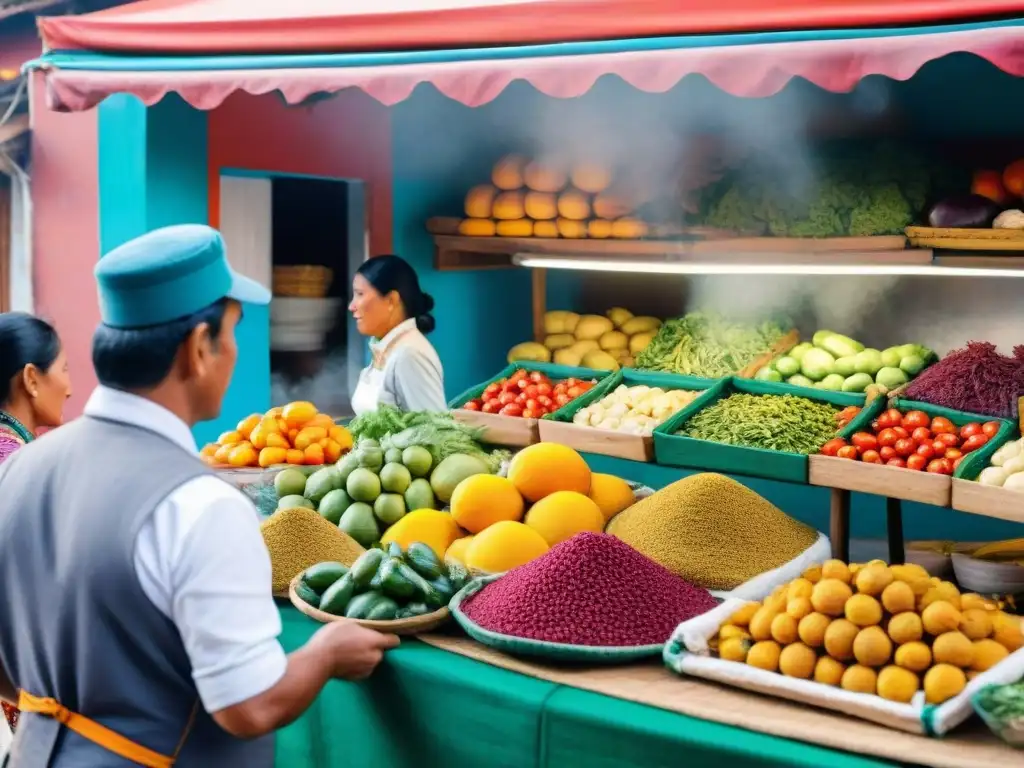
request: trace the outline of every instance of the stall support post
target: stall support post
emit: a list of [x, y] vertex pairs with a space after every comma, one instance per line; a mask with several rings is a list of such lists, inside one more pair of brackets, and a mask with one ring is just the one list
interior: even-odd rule
[[545, 337], [544, 318], [546, 311], [546, 269], [536, 268], [531, 271], [532, 303], [533, 334], [535, 342], [543, 342]]
[[900, 499], [886, 497], [886, 516], [889, 559], [890, 564], [903, 564], [905, 560], [905, 548], [902, 515], [902, 507]]
[[850, 491], [833, 488], [831, 492], [830, 517], [830, 535], [833, 558], [845, 562], [849, 561], [850, 519], [851, 495]]

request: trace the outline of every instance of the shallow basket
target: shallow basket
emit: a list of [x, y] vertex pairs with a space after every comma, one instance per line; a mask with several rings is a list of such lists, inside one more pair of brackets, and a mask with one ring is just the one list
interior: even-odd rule
[[327, 613], [312, 606], [301, 599], [296, 592], [296, 587], [301, 578], [300, 574], [294, 578], [289, 587], [289, 598], [294, 607], [307, 616], [322, 623], [328, 623], [345, 621], [357, 623], [361, 626], [378, 631], [399, 635], [413, 635], [430, 632], [447, 622], [451, 614], [447, 606], [431, 613], [411, 618], [383, 621], [352, 619]]
[[456, 621], [472, 639], [487, 647], [516, 656], [527, 656], [554, 661], [596, 664], [625, 664], [641, 659], [656, 657], [662, 653], [663, 644], [622, 647], [582, 646], [527, 639], [501, 634], [485, 629], [474, 622], [461, 610], [461, 604], [493, 581], [501, 578], [502, 573], [474, 579], [456, 594], [450, 603], [450, 609]]

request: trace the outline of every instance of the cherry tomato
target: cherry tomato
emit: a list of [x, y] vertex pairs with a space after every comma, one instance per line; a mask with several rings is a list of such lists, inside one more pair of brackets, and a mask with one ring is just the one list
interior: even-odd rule
[[944, 455], [944, 458], [951, 460], [955, 460], [962, 457], [964, 454], [960, 449], [956, 448], [949, 448]]
[[524, 407], [524, 411], [540, 411], [541, 407], [539, 401], [535, 398], [530, 398], [525, 401]]
[[511, 380], [511, 379], [501, 384], [501, 392], [513, 392], [515, 393], [520, 391], [519, 380]]
[[890, 446], [894, 446], [896, 442], [900, 439], [900, 436], [895, 432], [893, 428], [884, 428], [878, 435], [878, 444], [883, 447]]
[[877, 450], [879, 446], [877, 437], [867, 432], [856, 432], [851, 438], [850, 442], [862, 452], [869, 450]]
[[952, 468], [954, 473], [962, 461], [967, 457], [965, 456], [960, 457], [953, 460]]
[[931, 432], [927, 427], [919, 427], [914, 429], [910, 436], [919, 443], [930, 442], [934, 439]]
[[936, 441], [943, 443], [948, 447], [957, 447], [961, 441], [955, 433], [945, 432], [941, 432], [936, 435]]
[[547, 383], [549, 380], [546, 375], [538, 371], [534, 371], [529, 374], [529, 380], [535, 383], [539, 383], [543, 382]]
[[893, 458], [898, 458], [895, 449], [891, 446], [886, 446], [879, 449], [880, 456], [883, 461], [887, 461]]
[[880, 415], [876, 421], [879, 428], [884, 429], [893, 427], [901, 423], [902, 419], [901, 417], [895, 420], [890, 415], [890, 411], [886, 411]]
[[515, 397], [515, 403], [521, 406], [524, 406], [528, 399], [524, 391]]
[[902, 418], [902, 426], [910, 430], [920, 427], [926, 427], [930, 424], [930, 419], [928, 415], [922, 411], [917, 410], [907, 412]]
[[846, 446], [847, 444], [846, 440], [842, 438], [835, 438], [830, 440], [823, 445], [820, 451], [821, 455], [832, 456], [836, 456], [839, 449]]
[[949, 419], [942, 417], [935, 417], [932, 421], [930, 427], [932, 432], [937, 434], [950, 433], [955, 434], [956, 428]]
[[923, 443], [916, 449], [915, 453], [925, 459], [929, 460], [935, 457], [936, 452], [932, 443]]
[[845, 446], [840, 448], [839, 448], [836, 455], [840, 458], [857, 460], [859, 454], [855, 446]]
[[557, 406], [561, 407], [567, 404], [571, 399], [568, 395], [563, 392], [555, 395], [554, 401]]
[[950, 460], [943, 458], [930, 460], [926, 468], [926, 472], [936, 474], [942, 474], [947, 475], [952, 473], [952, 464]]
[[989, 440], [988, 436], [982, 433], [977, 433], [967, 438], [960, 447], [963, 453], [969, 453], [978, 449], [985, 445]]
[[872, 429], [876, 434], [883, 428], [878, 419], [872, 421], [870, 425]]
[[528, 379], [521, 379], [516, 382], [517, 387], [520, 391], [524, 391], [532, 385]]
[[906, 459], [906, 467], [911, 470], [916, 471], [920, 471], [924, 469], [928, 462], [928, 459], [920, 455], [916, 454]]
[[917, 444], [912, 440], [908, 438], [903, 438], [896, 442], [893, 447], [898, 455], [905, 458], [913, 454], [917, 448]]
[[492, 399], [484, 404], [481, 410], [485, 413], [498, 413], [502, 406], [498, 399]]
[[552, 398], [546, 395], [541, 394], [536, 398], [538, 402], [542, 407], [549, 408], [555, 403]]
[[960, 427], [959, 432], [960, 437], [965, 440], [970, 437], [977, 434], [982, 434], [982, 424], [975, 422], [970, 422]]
[[569, 388], [567, 392], [570, 398], [575, 398], [581, 395], [583, 391], [578, 385], [574, 385]]
[[550, 396], [553, 391], [553, 387], [550, 383], [546, 382], [542, 382], [536, 385], [537, 391], [539, 396]]
[[907, 464], [907, 461], [900, 457], [890, 458], [887, 462], [886, 460], [886, 465], [895, 467], [906, 468]]
[[519, 380], [527, 378], [529, 374], [525, 369], [518, 369], [509, 377], [509, 381], [514, 382], [518, 382]]
[[509, 403], [502, 407], [499, 413], [504, 416], [519, 417], [523, 415], [523, 409], [519, 404], [513, 403]]
[[477, 400], [470, 400], [470, 401], [466, 403], [461, 407], [465, 410], [472, 411], [480, 411], [482, 405], [481, 401]]
[[501, 391], [502, 384], [498, 382], [495, 382], [488, 385], [484, 390], [481, 398], [485, 401], [497, 396]]
[[895, 433], [901, 438], [906, 439], [910, 437], [910, 432], [905, 428], [901, 426], [896, 426], [892, 428]]
[[932, 443], [933, 450], [935, 454], [939, 456], [943, 455], [949, 446], [944, 442], [936, 438]]
[[984, 434], [990, 438], [994, 437], [998, 432], [1001, 426], [1000, 422], [992, 421], [982, 424], [982, 430]]
[[537, 419], [541, 418], [545, 413], [541, 410], [537, 410], [525, 409], [521, 414], [523, 418], [533, 419]]
[[865, 450], [862, 455], [862, 461], [866, 463], [877, 464], [881, 464], [882, 462], [879, 452], [876, 450]]

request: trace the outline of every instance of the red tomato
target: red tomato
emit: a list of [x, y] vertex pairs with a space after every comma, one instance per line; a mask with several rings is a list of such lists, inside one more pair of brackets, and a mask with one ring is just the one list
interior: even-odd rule
[[869, 450], [878, 450], [878, 440], [876, 436], [866, 432], [857, 432], [852, 437], [850, 442], [862, 452]]
[[519, 394], [514, 394], [510, 392], [505, 392], [500, 395], [498, 399], [502, 406], [510, 404], [515, 402]]
[[956, 428], [949, 419], [942, 417], [935, 417], [932, 421], [930, 427], [933, 433], [939, 434], [948, 433], [955, 434]]
[[906, 439], [910, 437], [910, 432], [905, 428], [901, 426], [896, 426], [892, 428], [895, 433], [901, 438]]
[[569, 396], [563, 392], [564, 393], [558, 393], [555, 395], [554, 402], [560, 407], [566, 405], [570, 400]]
[[960, 449], [956, 448], [949, 448], [945, 453], [944, 458], [951, 460], [955, 460], [962, 457], [964, 454]]
[[912, 440], [908, 438], [903, 438], [896, 442], [893, 447], [898, 455], [905, 458], [913, 454], [917, 448], [917, 444]]
[[837, 454], [839, 458], [856, 460], [859, 455], [857, 449], [853, 446], [845, 446], [838, 449]]
[[897, 456], [895, 449], [891, 446], [886, 446], [879, 449], [880, 455], [883, 461], [887, 461], [893, 458], [896, 458]]
[[886, 460], [886, 465], [895, 467], [906, 468], [907, 464], [907, 461], [900, 457], [890, 458], [887, 462]]
[[500, 382], [495, 382], [488, 385], [484, 390], [482, 397], [485, 401], [497, 396], [500, 392], [502, 386]]
[[849, 422], [859, 414], [860, 408], [856, 406], [848, 406], [835, 415], [838, 422]]
[[567, 393], [570, 398], [573, 399], [581, 395], [583, 391], [581, 389], [577, 384], [573, 386], [569, 387]]
[[469, 402], [465, 403], [462, 407], [464, 410], [475, 411], [481, 410], [482, 404], [480, 400], [470, 400]]
[[892, 446], [901, 438], [892, 428], [884, 428], [878, 435], [878, 444], [883, 447]]
[[916, 453], [915, 455], [908, 457], [906, 461], [906, 467], [911, 470], [918, 471], [923, 470], [928, 462], [928, 459]]
[[971, 422], [962, 426], [959, 431], [960, 438], [965, 440], [973, 435], [982, 434], [982, 424], [975, 422]]
[[894, 408], [890, 408], [884, 413], [894, 425], [898, 425], [902, 424], [903, 415], [898, 409]]
[[517, 387], [520, 391], [524, 391], [532, 385], [528, 379], [521, 379], [516, 382]]
[[529, 374], [529, 380], [535, 383], [542, 383], [540, 382], [548, 383], [549, 381], [548, 377], [541, 372], [535, 371]]
[[886, 411], [880, 415], [876, 421], [879, 428], [884, 429], [892, 427], [902, 423], [902, 418], [901, 416], [895, 420], [890, 416], [890, 411]]
[[550, 396], [554, 389], [550, 383], [546, 382], [542, 382], [536, 385], [537, 389], [538, 395], [543, 396]]
[[982, 430], [984, 434], [990, 438], [994, 437], [1000, 429], [1001, 425], [999, 422], [994, 421], [990, 421], [982, 424]]
[[948, 475], [952, 473], [952, 463], [949, 459], [943, 458], [938, 459], [934, 459], [928, 463], [926, 470], [928, 473]]
[[520, 390], [519, 385], [518, 387], [519, 380], [514, 380], [510, 379], [501, 385], [501, 392], [519, 392]]
[[530, 373], [524, 369], [518, 369], [509, 377], [509, 381], [514, 382], [527, 378]]
[[957, 447], [961, 441], [955, 433], [945, 432], [941, 432], [936, 435], [936, 441], [942, 443], [948, 447]]
[[978, 449], [985, 445], [989, 440], [988, 436], [982, 433], [977, 433], [967, 438], [961, 446], [962, 453], [969, 453]]
[[535, 410], [527, 409], [522, 412], [522, 418], [539, 419], [545, 414], [542, 410]]
[[902, 426], [910, 430], [920, 427], [926, 427], [930, 424], [930, 419], [928, 415], [922, 411], [917, 410], [907, 412], [902, 418]]
[[503, 406], [499, 413], [504, 416], [519, 417], [523, 415], [523, 408], [518, 404], [514, 403], [510, 403]]
[[952, 467], [954, 473], [958, 467], [963, 460], [967, 456], [962, 456], [953, 460]]
[[932, 443], [923, 443], [918, 446], [915, 452], [918, 455], [928, 460], [932, 459], [937, 454]]
[[866, 463], [877, 464], [881, 464], [882, 462], [879, 452], [876, 450], [865, 450], [862, 455], [862, 461]]
[[870, 425], [872, 430], [877, 434], [883, 427], [882, 426], [877, 419], [872, 421]]
[[533, 384], [529, 384], [522, 390], [526, 397], [532, 399], [537, 397], [539, 393], [537, 385]]
[[934, 439], [931, 432], [927, 427], [919, 427], [914, 429], [910, 436], [919, 443], [930, 442]]
[[539, 402], [536, 398], [530, 398], [525, 401], [524, 407], [524, 411], [538, 411], [542, 408]]
[[546, 408], [550, 408], [553, 406], [554, 402], [551, 397], [541, 394], [536, 399], [540, 405]]
[[823, 445], [820, 451], [821, 455], [832, 456], [836, 456], [839, 450], [847, 445], [845, 439], [841, 438], [835, 438], [830, 440]]
[[949, 446], [941, 440], [937, 439], [932, 442], [933, 450], [935, 454], [940, 456], [943, 455]]
[[485, 413], [497, 413], [502, 407], [501, 403], [496, 399], [492, 399], [484, 404], [481, 410]]

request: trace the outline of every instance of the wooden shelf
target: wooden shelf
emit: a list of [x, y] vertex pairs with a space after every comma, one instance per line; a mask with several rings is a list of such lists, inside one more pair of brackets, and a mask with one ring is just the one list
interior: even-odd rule
[[952, 493], [951, 508], [963, 512], [1024, 524], [1024, 493], [1004, 489], [1000, 487], [983, 485], [977, 482], [954, 478], [952, 482]]
[[949, 506], [951, 497], [951, 480], [945, 475], [924, 473], [903, 468], [878, 465], [821, 455], [810, 455], [809, 460], [809, 485], [873, 494], [893, 499], [918, 502], [942, 507]]

